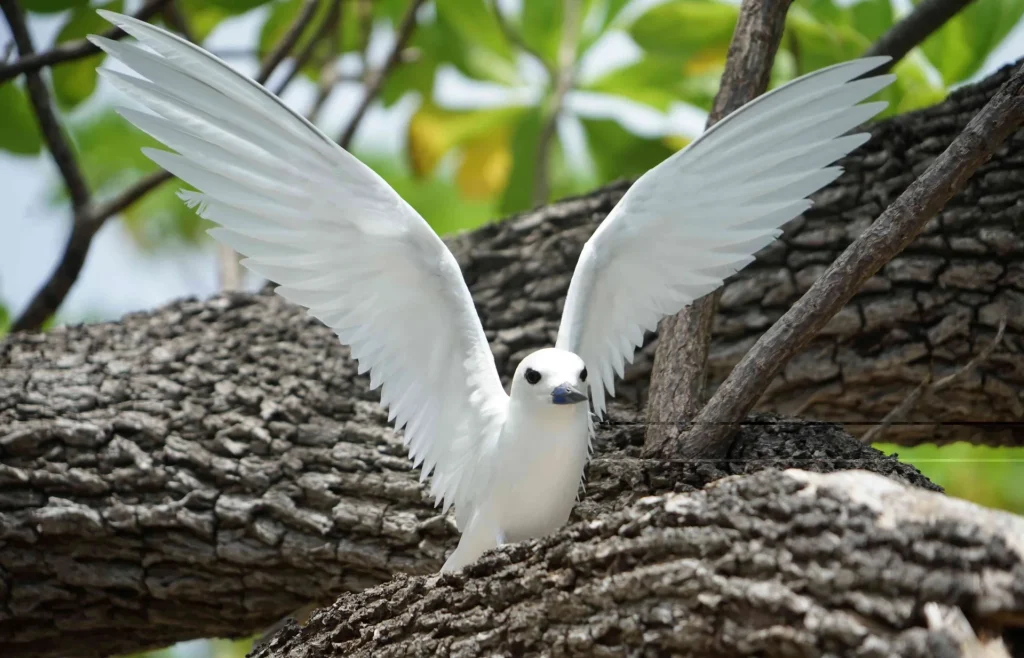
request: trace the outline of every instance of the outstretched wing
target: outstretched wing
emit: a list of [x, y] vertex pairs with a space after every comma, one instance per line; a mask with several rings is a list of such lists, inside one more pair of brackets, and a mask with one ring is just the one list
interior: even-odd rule
[[606, 392], [614, 396], [614, 378], [623, 374], [624, 363], [632, 360], [635, 348], [641, 345], [645, 330], [654, 330], [660, 320], [719, 287], [725, 278], [754, 261], [753, 254], [782, 234], [779, 227], [812, 206], [807, 197], [835, 179], [842, 171], [829, 165], [868, 140], [868, 134], [843, 135], [884, 109], [884, 102], [858, 104], [893, 81], [894, 75], [855, 79], [888, 61], [888, 57], [874, 57], [838, 64], [801, 77], [750, 102], [709, 129], [700, 138], [638, 178], [585, 245], [572, 278], [555, 346], [578, 353], [592, 374], [591, 397], [598, 416], [604, 415]]
[[100, 10], [101, 14], [149, 48], [92, 36], [91, 41], [146, 79], [106, 70], [101, 71], [121, 92], [145, 106], [151, 113], [122, 108], [125, 118], [175, 151], [147, 150], [148, 157], [201, 192], [182, 192], [181, 196], [204, 216], [221, 225], [210, 234], [248, 258], [241, 262], [249, 269], [281, 285], [276, 291], [331, 327], [359, 362], [359, 373], [370, 372], [372, 388], [381, 387], [381, 401], [398, 427], [405, 427], [404, 439], [424, 478], [433, 470], [431, 492], [446, 508], [455, 502], [461, 516], [472, 503], [479, 459], [502, 425], [508, 404], [474, 305], [455, 258], [429, 226], [383, 179], [259, 85], [236, 72], [209, 53], [161, 29], [126, 16]]

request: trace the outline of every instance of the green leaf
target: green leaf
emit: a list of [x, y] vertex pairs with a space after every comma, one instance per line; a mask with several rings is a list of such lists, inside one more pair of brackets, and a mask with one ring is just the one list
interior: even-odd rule
[[22, 0], [21, 4], [27, 11], [38, 13], [54, 13], [78, 7], [84, 7], [88, 6], [89, 0]]
[[587, 139], [589, 150], [597, 170], [600, 184], [620, 178], [639, 176], [661, 162], [675, 151], [666, 140], [640, 137], [629, 132], [616, 121], [609, 119], [582, 119]]
[[0, 338], [10, 330], [11, 320], [10, 314], [6, 306], [0, 301]]
[[870, 40], [875, 41], [885, 33], [893, 24], [893, 12], [890, 0], [862, 0], [849, 7], [852, 17], [853, 27], [859, 32]]
[[586, 90], [621, 96], [664, 111], [675, 101], [681, 101], [708, 110], [718, 89], [724, 66], [726, 50], [719, 51], [709, 50], [682, 61], [678, 58], [649, 54], [645, 55], [638, 61], [610, 72], [601, 77], [582, 86]]
[[795, 57], [798, 74], [802, 74], [859, 57], [871, 44], [870, 40], [849, 25], [834, 25], [822, 23], [811, 13], [802, 7], [793, 6], [787, 16], [786, 27], [782, 43]]
[[528, 209], [533, 205], [534, 174], [536, 167], [537, 151], [542, 124], [541, 108], [532, 108], [519, 121], [513, 134], [512, 148], [513, 162], [508, 184], [500, 204], [500, 212], [504, 215]]
[[520, 31], [523, 41], [536, 52], [551, 66], [557, 66], [558, 54], [564, 26], [564, 2], [548, 0], [523, 0], [522, 24]]
[[231, 15], [230, 11], [222, 7], [217, 6], [203, 0], [176, 0], [178, 6], [182, 12], [197, 42], [202, 43], [220, 22]]
[[1024, 0], [975, 0], [924, 42], [922, 48], [926, 56], [940, 73], [945, 83], [951, 85], [964, 80], [976, 74], [990, 54], [1003, 40], [1024, 15]]
[[21, 87], [13, 81], [9, 81], [0, 85], [0, 149], [18, 154], [31, 155], [39, 153], [42, 147], [41, 138], [35, 118], [28, 99]]
[[[304, 4], [304, 0], [285, 0], [273, 3], [261, 28], [258, 43], [258, 47], [261, 58], [271, 52], [284, 37], [296, 20]], [[357, 3], [352, 0], [341, 4], [342, 15], [339, 24], [339, 32], [336, 36], [339, 52], [349, 52], [361, 48], [360, 26]], [[292, 54], [303, 51], [320, 30], [330, 11], [333, 2], [321, 2], [315, 11], [312, 19], [308, 24], [292, 50]], [[329, 56], [331, 45], [325, 39], [317, 44], [307, 66], [301, 72], [312, 80], [318, 79], [322, 65]], [[380, 5], [375, 5], [374, 9], [379, 9]]]
[[697, 0], [674, 0], [654, 7], [635, 20], [628, 31], [637, 44], [647, 52], [686, 58], [705, 49], [727, 48], [732, 36], [738, 16], [738, 6], [717, 2]]
[[497, 20], [483, 0], [437, 0], [434, 37], [422, 44], [439, 63], [450, 63], [462, 73], [473, 79], [508, 85], [521, 84], [513, 51], [498, 26]]
[[204, 0], [211, 6], [222, 9], [231, 14], [240, 14], [251, 10], [269, 2], [271, 0]]
[[[60, 107], [65, 110], [72, 109], [85, 100], [95, 91], [98, 78], [97, 68], [102, 64], [105, 54], [101, 53], [95, 55], [75, 60], [52, 67], [52, 77], [55, 97]], [[56, 39], [56, 44], [82, 39], [91, 34], [100, 33], [109, 27], [108, 22], [97, 14], [94, 7], [81, 7], [75, 9], [69, 14]], [[102, 8], [116, 12], [123, 12], [123, 1], [115, 0], [102, 5]]]

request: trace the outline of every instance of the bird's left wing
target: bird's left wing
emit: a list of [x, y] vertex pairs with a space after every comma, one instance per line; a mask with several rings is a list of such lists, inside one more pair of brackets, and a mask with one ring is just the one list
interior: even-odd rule
[[842, 63], [802, 76], [748, 103], [706, 131], [697, 140], [638, 178], [585, 245], [572, 277], [555, 345], [580, 355], [591, 374], [591, 398], [598, 417], [604, 414], [606, 394], [614, 395], [614, 380], [642, 343], [645, 330], [653, 330], [662, 317], [676, 313], [692, 301], [718, 288], [725, 278], [752, 262], [754, 253], [780, 235], [779, 227], [811, 206], [808, 196], [838, 177], [840, 168], [828, 166], [867, 140], [868, 134], [842, 135], [883, 110], [885, 102], [858, 104], [893, 81], [894, 75], [855, 79], [889, 60], [884, 56]]
[[309, 309], [310, 313], [332, 328], [358, 361], [360, 373], [370, 372], [371, 388], [381, 387], [381, 401], [398, 427], [405, 427], [404, 439], [424, 478], [433, 470], [431, 492], [448, 507], [454, 502], [461, 517], [471, 510], [476, 492], [490, 465], [479, 463], [503, 422], [508, 403], [470, 294], [454, 256], [424, 221], [383, 179], [264, 89], [203, 50], [159, 28], [126, 16], [103, 11], [99, 13], [148, 47], [91, 36], [94, 43], [144, 78], [101, 70], [118, 89], [153, 113], [120, 108], [127, 119], [178, 153], [147, 149], [150, 158], [201, 192], [183, 192], [186, 201], [199, 205], [201, 214], [221, 225], [210, 233], [246, 257], [245, 267], [279, 284], [278, 294]]

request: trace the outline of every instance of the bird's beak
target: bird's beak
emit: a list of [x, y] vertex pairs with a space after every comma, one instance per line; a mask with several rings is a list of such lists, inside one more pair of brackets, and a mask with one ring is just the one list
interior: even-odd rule
[[556, 387], [552, 393], [552, 403], [560, 405], [574, 404], [588, 400], [588, 395], [567, 382]]

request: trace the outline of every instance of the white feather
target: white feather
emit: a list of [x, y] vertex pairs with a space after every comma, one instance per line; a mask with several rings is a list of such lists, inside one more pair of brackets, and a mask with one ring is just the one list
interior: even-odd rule
[[614, 395], [614, 381], [643, 339], [643, 330], [652, 330], [663, 316], [676, 313], [695, 299], [718, 288], [726, 277], [751, 263], [754, 253], [777, 237], [780, 227], [810, 206], [806, 198], [835, 179], [841, 171], [829, 165], [864, 142], [868, 135], [843, 135], [881, 111], [886, 103], [859, 103], [895, 80], [890, 74], [857, 80], [889, 59], [875, 56], [840, 64], [805, 75], [754, 100], [722, 120], [687, 147], [638, 178], [585, 245], [571, 280], [555, 346], [578, 354], [596, 376], [591, 385], [591, 400], [599, 418], [605, 413], [607, 395]]
[[[331, 326], [359, 362], [360, 373], [369, 370], [373, 387], [382, 386], [382, 402], [404, 433], [413, 461], [424, 464], [423, 477], [433, 471], [431, 492], [446, 508], [455, 502], [461, 522], [487, 485], [488, 455], [504, 422], [508, 403], [469, 292], [454, 257], [421, 217], [376, 174], [261, 87], [205, 51], [161, 29], [126, 16], [100, 10], [100, 14], [153, 50], [92, 36], [93, 42], [144, 78], [104, 71], [106, 79], [149, 112], [122, 108], [121, 115], [177, 153], [147, 149], [147, 156], [200, 191], [181, 195], [204, 216], [221, 225], [210, 234], [245, 256], [243, 266], [280, 284], [276, 291]], [[415, 318], [415, 334], [408, 333]]]

